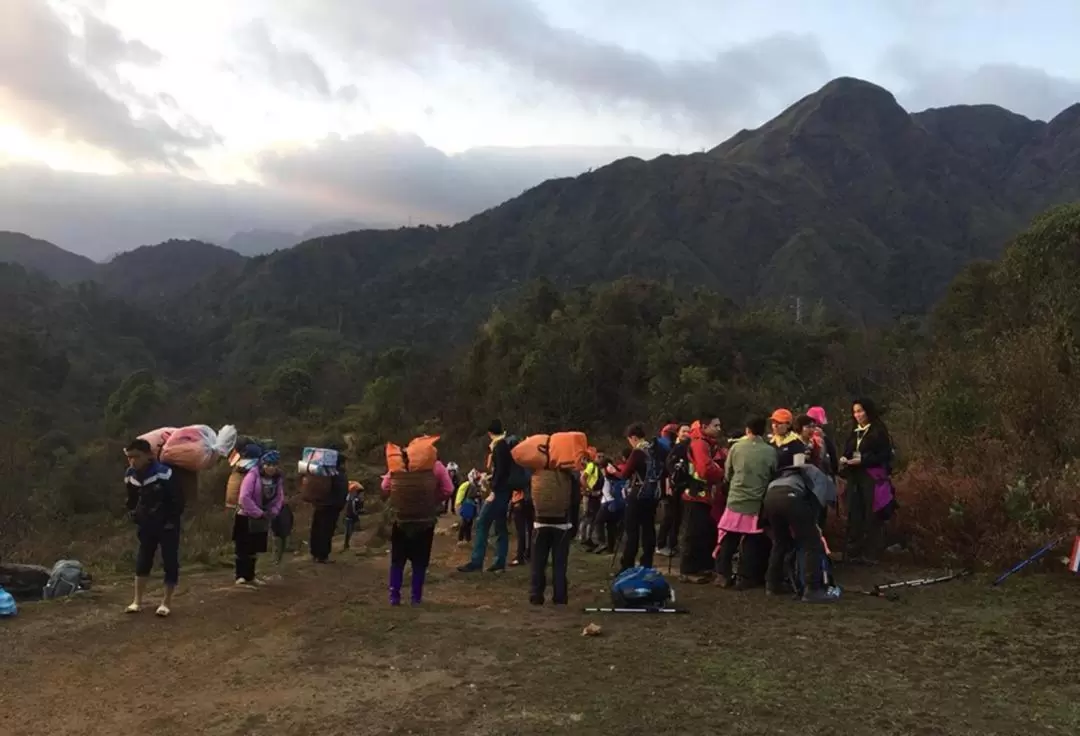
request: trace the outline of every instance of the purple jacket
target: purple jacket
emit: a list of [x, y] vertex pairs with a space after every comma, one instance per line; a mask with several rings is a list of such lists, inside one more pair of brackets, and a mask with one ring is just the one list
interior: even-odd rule
[[249, 518], [273, 518], [279, 514], [284, 504], [284, 483], [281, 475], [277, 477], [276, 492], [274, 498], [265, 514], [260, 503], [262, 490], [261, 489], [260, 469], [256, 466], [246, 474], [242, 482], [238, 502], [238, 513]]

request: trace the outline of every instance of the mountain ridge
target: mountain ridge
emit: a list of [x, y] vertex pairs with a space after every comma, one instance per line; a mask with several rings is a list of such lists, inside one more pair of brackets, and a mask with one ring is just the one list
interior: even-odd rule
[[316, 238], [240, 264], [238, 276], [229, 282], [228, 271], [193, 285], [205, 309], [198, 321], [224, 331], [221, 320], [269, 317], [295, 325], [334, 325], [354, 339], [379, 343], [407, 341], [426, 332], [450, 340], [467, 332], [526, 281], [543, 277], [563, 288], [632, 276], [670, 280], [685, 287], [707, 286], [742, 304], [821, 303], [827, 310], [856, 322], [879, 323], [901, 315], [925, 313], [960, 269], [973, 260], [993, 258], [1033, 214], [1049, 206], [1080, 197], [1080, 104], [1065, 110], [1044, 124], [991, 105], [957, 106], [907, 113], [887, 89], [855, 78], [839, 78], [801, 99], [755, 130], [744, 130], [705, 153], [660, 156], [647, 162], [631, 156], [579, 175], [545, 181], [514, 198], [453, 226], [362, 230]]

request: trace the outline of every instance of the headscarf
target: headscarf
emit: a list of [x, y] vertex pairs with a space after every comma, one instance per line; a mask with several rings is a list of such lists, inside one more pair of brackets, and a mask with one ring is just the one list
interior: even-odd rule
[[276, 450], [270, 450], [263, 454], [259, 459], [259, 465], [276, 465], [280, 463], [280, 453]]
[[825, 425], [828, 423], [825, 408], [818, 406], [814, 406], [807, 410], [806, 414], [819, 425]]

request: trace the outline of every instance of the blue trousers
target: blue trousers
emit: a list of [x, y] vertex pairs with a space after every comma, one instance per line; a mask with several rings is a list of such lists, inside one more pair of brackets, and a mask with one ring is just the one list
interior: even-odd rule
[[509, 540], [507, 522], [507, 516], [509, 508], [509, 497], [497, 495], [492, 502], [484, 504], [479, 514], [475, 531], [474, 544], [470, 564], [474, 567], [483, 567], [491, 527], [494, 523], [496, 538], [496, 554], [494, 563], [495, 567], [505, 567], [509, 548]]

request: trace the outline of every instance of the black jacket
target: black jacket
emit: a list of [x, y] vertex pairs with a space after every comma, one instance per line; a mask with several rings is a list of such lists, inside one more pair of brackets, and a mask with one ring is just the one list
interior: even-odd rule
[[[856, 450], [860, 452], [861, 462], [859, 467], [865, 469], [878, 467], [891, 472], [892, 458], [892, 447], [891, 438], [885, 425], [879, 421], [871, 423], [864, 434], [857, 429], [852, 430], [845, 443], [843, 457], [850, 459]], [[859, 438], [860, 433], [864, 435], [860, 443]]]
[[505, 438], [494, 443], [491, 449], [492, 468], [491, 483], [492, 491], [497, 495], [504, 495], [508, 498], [512, 490], [509, 486], [514, 463], [510, 448]]
[[129, 467], [124, 479], [127, 494], [126, 507], [137, 524], [144, 527], [160, 528], [173, 525], [179, 525], [184, 508], [184, 501], [182, 490], [174, 477], [173, 469], [167, 465], [155, 461], [140, 473]]

